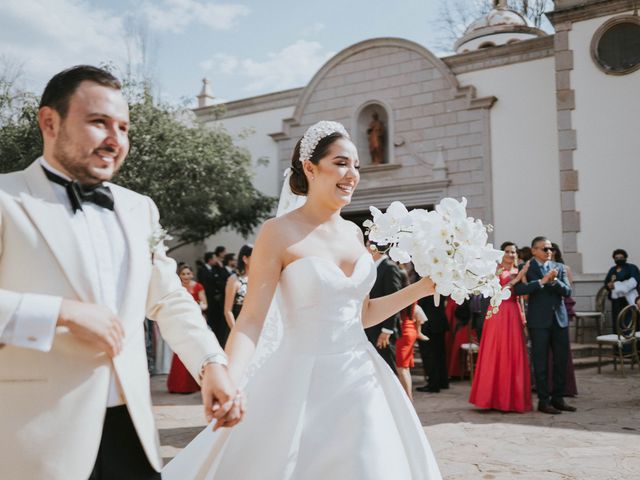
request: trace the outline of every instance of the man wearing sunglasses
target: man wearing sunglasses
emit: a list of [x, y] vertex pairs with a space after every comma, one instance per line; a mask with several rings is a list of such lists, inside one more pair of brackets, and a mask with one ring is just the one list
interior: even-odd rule
[[[532, 346], [532, 358], [538, 398], [538, 410], [543, 413], [558, 414], [563, 411], [574, 412], [576, 408], [565, 403], [562, 395], [565, 388], [566, 367], [570, 347], [566, 330], [568, 326], [568, 317], [563, 298], [571, 295], [571, 290], [564, 265], [551, 261], [554, 250], [550, 241], [545, 237], [540, 236], [533, 239], [531, 245], [533, 257], [528, 263], [529, 267], [526, 274], [526, 283], [515, 284], [514, 290], [517, 295], [529, 295], [527, 315], [527, 324]], [[550, 393], [547, 382], [550, 347], [553, 354], [553, 388]]]

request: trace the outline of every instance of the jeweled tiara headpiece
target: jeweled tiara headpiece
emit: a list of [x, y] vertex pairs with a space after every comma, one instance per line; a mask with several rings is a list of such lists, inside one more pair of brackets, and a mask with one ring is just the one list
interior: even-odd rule
[[320, 121], [307, 129], [301, 141], [300, 148], [300, 161], [310, 160], [320, 140], [334, 133], [339, 133], [348, 138], [350, 137], [344, 126], [341, 123], [333, 121]]

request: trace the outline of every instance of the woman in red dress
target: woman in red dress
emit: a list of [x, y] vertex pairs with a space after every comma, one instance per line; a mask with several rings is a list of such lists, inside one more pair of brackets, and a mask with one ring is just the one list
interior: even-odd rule
[[[167, 380], [167, 385], [169, 393], [191, 393], [199, 391], [200, 387], [194, 379], [176, 354], [174, 352], [171, 367]], [[207, 305], [206, 298], [203, 286], [199, 283], [193, 280], [193, 271], [188, 265], [184, 264], [178, 268], [178, 274], [181, 280], [183, 286], [193, 297], [195, 301], [199, 304], [202, 311], [207, 310]]]
[[[401, 333], [400, 337], [396, 341], [395, 349], [396, 365], [397, 375], [402, 386], [411, 401], [413, 401], [412, 390], [412, 382], [410, 369], [414, 367], [414, 347], [417, 339], [425, 341], [429, 339], [421, 332], [421, 326], [426, 320], [426, 316], [420, 306], [415, 302], [401, 311], [400, 329]], [[409, 276], [403, 268], [402, 283], [403, 288], [410, 285]]]
[[[508, 412], [524, 412], [532, 410], [530, 369], [524, 334], [524, 316], [516, 296], [512, 294], [510, 298], [503, 301], [496, 314], [489, 311], [485, 320], [476, 369], [470, 394], [469, 402], [483, 409], [493, 409]], [[517, 252], [515, 244], [506, 241], [501, 248], [504, 252], [503, 262], [498, 269], [501, 285], [511, 288], [524, 277], [528, 268], [528, 262], [519, 273], [517, 267]]]

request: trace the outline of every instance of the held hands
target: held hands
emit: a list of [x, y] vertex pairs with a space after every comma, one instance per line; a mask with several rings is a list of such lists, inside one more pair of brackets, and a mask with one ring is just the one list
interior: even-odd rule
[[246, 401], [244, 396], [240, 390], [236, 388], [229, 375], [225, 366], [214, 363], [210, 363], [205, 366], [202, 381], [201, 390], [206, 419], [210, 423], [214, 418], [217, 420], [213, 428], [214, 431], [222, 427], [233, 427], [242, 420], [245, 412], [245, 405]]
[[124, 331], [120, 319], [105, 306], [66, 299], [63, 299], [60, 310], [57, 325], [67, 327], [71, 333], [95, 346], [106, 353], [110, 357], [115, 357], [121, 352], [124, 339]]

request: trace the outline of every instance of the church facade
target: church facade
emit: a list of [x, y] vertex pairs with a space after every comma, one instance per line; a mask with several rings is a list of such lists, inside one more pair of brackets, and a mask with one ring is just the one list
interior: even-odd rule
[[[351, 133], [362, 163], [360, 186], [343, 215], [360, 223], [366, 217], [370, 204], [384, 209], [392, 200], [400, 200], [410, 207], [430, 208], [443, 197], [467, 197], [469, 214], [495, 226], [493, 240], [497, 244], [509, 239], [524, 247], [534, 236], [545, 235], [562, 247], [565, 259], [575, 272], [578, 309], [592, 309], [591, 300], [611, 262], [613, 248], [626, 248], [632, 261], [640, 262], [640, 234], [638, 182], [640, 175], [638, 119], [640, 112], [640, 55], [639, 24], [632, 0], [556, 0], [554, 11], [547, 14], [556, 32], [550, 35], [531, 26], [528, 21], [499, 2], [491, 12], [472, 24], [456, 43], [456, 54], [439, 59], [424, 46], [399, 38], [376, 38], [350, 46], [330, 59], [304, 87], [225, 103], [225, 113], [220, 117], [205, 88], [199, 97], [199, 107], [194, 110], [200, 122], [223, 125], [231, 134], [252, 131], [243, 141], [255, 159], [269, 158], [268, 165], [255, 161], [255, 185], [265, 193], [277, 196], [296, 141], [310, 125], [322, 119], [341, 121]], [[208, 240], [207, 245], [225, 244], [233, 252], [244, 242], [231, 231]], [[382, 153], [373, 153], [369, 143], [374, 120], [383, 124]]]

